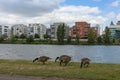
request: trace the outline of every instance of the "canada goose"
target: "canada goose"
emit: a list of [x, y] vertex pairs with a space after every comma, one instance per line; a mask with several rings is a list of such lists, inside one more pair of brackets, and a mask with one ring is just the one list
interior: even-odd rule
[[39, 57], [34, 59], [33, 62], [38, 61], [42, 62], [44, 65], [46, 61], [52, 58], [45, 56], [41, 56]]
[[83, 67], [88, 67], [88, 66], [90, 63], [90, 59], [88, 58], [82, 58], [81, 61], [81, 67], [80, 65], [81, 69]]
[[61, 55], [61, 56], [56, 58], [55, 61], [56, 62], [59, 58], [60, 64], [61, 66], [63, 62], [64, 64], [65, 62], [65, 67], [67, 65], [70, 60], [71, 62], [71, 57], [67, 55]]

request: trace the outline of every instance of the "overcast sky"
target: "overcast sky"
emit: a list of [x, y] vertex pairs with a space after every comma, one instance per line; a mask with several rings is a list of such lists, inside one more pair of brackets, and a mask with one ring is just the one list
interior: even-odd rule
[[92, 25], [96, 24], [100, 24], [102, 28], [103, 27], [106, 26], [112, 21], [113, 21], [116, 23], [117, 20], [120, 20], [120, 0], [0, 0], [0, 24], [3, 25], [10, 25], [24, 23], [22, 24], [34, 23], [38, 23], [47, 24], [45, 25], [51, 24], [55, 22], [64, 22], [70, 25], [70, 26], [74, 24], [74, 22], [79, 21], [86, 21], [92, 24]]

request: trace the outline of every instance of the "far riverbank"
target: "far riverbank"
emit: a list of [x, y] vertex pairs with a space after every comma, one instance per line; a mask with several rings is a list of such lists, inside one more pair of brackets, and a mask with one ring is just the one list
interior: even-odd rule
[[120, 45], [120, 43], [118, 42], [114, 43], [116, 42], [107, 44], [103, 43], [99, 43], [95, 42], [93, 43], [89, 43], [86, 41], [78, 41], [80, 42], [73, 41], [69, 42], [65, 41], [62, 43], [57, 42], [59, 41], [51, 40], [38, 40], [28, 41], [28, 42], [25, 40], [12, 40], [14, 41], [8, 40], [3, 40], [5, 41], [0, 41], [0, 44], [41, 44], [54, 45]]

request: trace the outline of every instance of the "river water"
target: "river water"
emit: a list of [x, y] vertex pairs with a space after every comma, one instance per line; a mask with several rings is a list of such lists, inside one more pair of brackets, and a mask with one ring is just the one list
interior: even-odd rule
[[43, 56], [48, 56], [52, 58], [52, 62], [57, 56], [63, 55], [65, 54], [70, 56], [72, 57], [72, 61], [75, 62], [79, 62], [81, 58], [85, 57], [89, 57], [91, 60], [91, 62], [104, 63], [120, 63], [120, 46], [96, 46], [80, 45], [35, 45], [13, 44], [0, 44], [0, 59], [17, 59], [32, 60], [37, 57], [41, 56], [45, 55]]

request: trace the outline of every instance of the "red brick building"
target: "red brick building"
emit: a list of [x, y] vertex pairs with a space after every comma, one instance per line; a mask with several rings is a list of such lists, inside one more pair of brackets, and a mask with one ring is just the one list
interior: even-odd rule
[[70, 29], [69, 33], [72, 38], [76, 38], [74, 37], [78, 36], [83, 39], [86, 39], [88, 36], [88, 32], [90, 28], [90, 24], [86, 22], [75, 22], [75, 26], [74, 26]]

